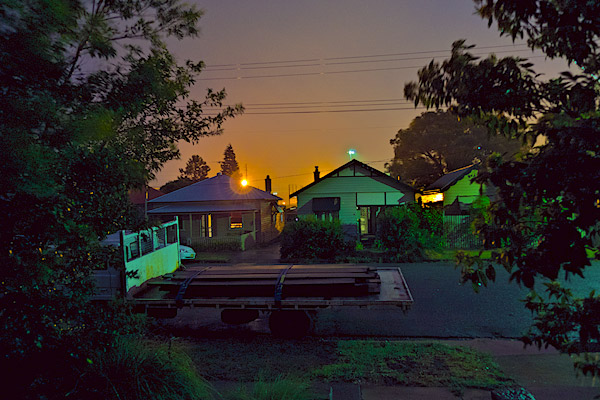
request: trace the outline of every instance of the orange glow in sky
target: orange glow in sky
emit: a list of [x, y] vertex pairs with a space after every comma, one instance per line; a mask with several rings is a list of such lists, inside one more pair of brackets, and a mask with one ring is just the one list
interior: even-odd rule
[[206, 68], [199, 76], [190, 95], [201, 100], [208, 87], [218, 90], [225, 88], [228, 94], [227, 104], [242, 103], [246, 108], [246, 114], [225, 122], [223, 135], [201, 139], [197, 145], [180, 143], [182, 159], [169, 161], [151, 184], [156, 187], [177, 178], [179, 170], [192, 155], [198, 154], [211, 166], [210, 177], [219, 172], [224, 150], [231, 142], [241, 169], [246, 170], [249, 185], [265, 190], [265, 175], [270, 175], [274, 192], [287, 201], [288, 194], [312, 182], [315, 164], [323, 175], [349, 161], [348, 149], [355, 149], [353, 157], [382, 171], [393, 155], [390, 140], [424, 110], [416, 110], [403, 96], [404, 83], [417, 79], [417, 71], [434, 57], [440, 61], [447, 57], [453, 41], [463, 38], [470, 44], [476, 44], [475, 53], [484, 56], [491, 52], [503, 57], [511, 54], [531, 59], [541, 71], [553, 76], [568, 67], [563, 62], [548, 62], [518, 41], [515, 46], [509, 38], [500, 38], [495, 27], [487, 29], [487, 22], [474, 15], [474, 6], [471, 0], [446, 0], [401, 1], [387, 0], [372, 2], [361, 0], [304, 1], [230, 0], [196, 0], [196, 4], [206, 12], [200, 23], [201, 33], [199, 38], [168, 42], [181, 63], [188, 59], [205, 61]]

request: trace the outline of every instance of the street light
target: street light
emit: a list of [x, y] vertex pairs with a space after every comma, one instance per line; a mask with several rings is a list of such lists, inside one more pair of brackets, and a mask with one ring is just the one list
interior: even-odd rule
[[241, 185], [244, 187], [248, 185], [248, 183], [246, 179], [244, 179], [241, 181]]
[[353, 159], [353, 157], [356, 153], [357, 152], [353, 149], [349, 149], [347, 153], [351, 159], [352, 157]]

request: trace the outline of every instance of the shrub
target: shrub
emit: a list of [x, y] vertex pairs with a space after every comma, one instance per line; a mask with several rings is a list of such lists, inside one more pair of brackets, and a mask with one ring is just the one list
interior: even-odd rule
[[377, 238], [388, 251], [388, 256], [392, 261], [407, 262], [419, 261], [424, 259], [424, 248], [436, 248], [441, 246], [442, 238], [441, 234], [442, 228], [442, 215], [440, 211], [428, 208], [422, 208], [419, 204], [406, 205], [408, 206], [388, 208], [379, 217], [377, 225]]
[[349, 246], [345, 241], [343, 231], [339, 221], [323, 221], [311, 216], [305, 219], [301, 219], [293, 224], [286, 225], [282, 233], [280, 254], [282, 260], [298, 259], [303, 260], [313, 260], [320, 259], [333, 261], [346, 255], [346, 251]]
[[209, 384], [198, 375], [191, 360], [179, 345], [175, 345], [171, 342], [167, 344], [133, 338], [118, 338], [113, 347], [105, 351], [99, 351], [96, 356], [89, 360], [90, 365], [87, 372], [82, 376], [79, 388], [68, 398], [135, 400], [139, 399], [176, 400], [211, 399], [211, 390]]

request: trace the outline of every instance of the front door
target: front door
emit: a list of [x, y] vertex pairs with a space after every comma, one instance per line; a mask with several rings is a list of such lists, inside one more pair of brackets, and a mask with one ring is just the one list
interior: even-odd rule
[[360, 236], [371, 235], [375, 235], [377, 227], [376, 222], [376, 217], [380, 207], [376, 206], [369, 206], [365, 207], [359, 207], [360, 217], [359, 221], [360, 229]]

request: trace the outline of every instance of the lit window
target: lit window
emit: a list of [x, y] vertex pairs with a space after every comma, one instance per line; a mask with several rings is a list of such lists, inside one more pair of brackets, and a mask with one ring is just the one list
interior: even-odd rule
[[242, 222], [242, 214], [240, 213], [232, 213], [230, 217], [230, 229], [241, 229], [243, 225]]
[[444, 194], [442, 193], [435, 193], [433, 194], [424, 194], [421, 198], [422, 203], [427, 203], [443, 201], [444, 199]]

